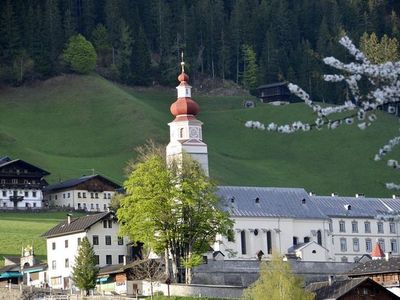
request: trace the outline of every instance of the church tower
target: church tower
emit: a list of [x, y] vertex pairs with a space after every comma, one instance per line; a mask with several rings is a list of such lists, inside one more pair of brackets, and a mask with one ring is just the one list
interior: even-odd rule
[[180, 84], [176, 87], [177, 91], [177, 100], [171, 105], [170, 110], [175, 119], [168, 124], [170, 127], [170, 141], [166, 149], [167, 160], [171, 160], [173, 158], [181, 158], [184, 152], [191, 155], [193, 159], [199, 162], [207, 176], [209, 175], [208, 162], [208, 156], [207, 145], [202, 140], [202, 122], [196, 119], [196, 116], [200, 110], [199, 106], [191, 97], [191, 87], [189, 84], [189, 76], [185, 73], [183, 60], [181, 63], [181, 74], [177, 77]]

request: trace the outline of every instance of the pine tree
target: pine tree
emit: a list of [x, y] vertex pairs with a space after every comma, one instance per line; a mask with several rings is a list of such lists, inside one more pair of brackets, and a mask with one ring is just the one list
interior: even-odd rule
[[92, 246], [89, 241], [85, 236], [81, 242], [75, 261], [73, 268], [72, 276], [76, 286], [82, 291], [86, 291], [86, 294], [88, 294], [90, 289], [94, 289], [96, 285], [96, 280], [99, 269], [96, 266], [95, 253]]

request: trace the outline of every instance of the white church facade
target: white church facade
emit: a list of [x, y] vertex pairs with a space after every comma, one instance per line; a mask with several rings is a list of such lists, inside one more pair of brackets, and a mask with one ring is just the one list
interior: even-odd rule
[[[395, 216], [400, 209], [400, 199], [388, 199], [357, 197], [339, 197], [335, 195], [323, 197], [311, 195], [301, 188], [248, 187], [238, 186], [220, 186], [217, 193], [221, 199], [222, 208], [229, 212], [234, 222], [234, 240], [229, 240], [219, 235], [213, 247], [214, 252], [220, 251], [225, 259], [251, 259], [270, 258], [273, 251], [277, 251], [280, 255], [301, 260], [314, 261], [322, 261], [351, 262], [356, 261], [365, 254], [370, 254], [375, 243], [379, 243], [383, 250], [397, 256], [400, 238], [399, 233], [400, 221]], [[197, 115], [200, 111], [199, 105], [191, 98], [191, 88], [188, 75], [184, 72], [184, 64], [182, 61], [182, 72], [178, 78], [180, 83], [177, 89], [178, 98], [171, 106], [170, 111], [175, 118], [170, 124], [170, 141], [166, 149], [167, 160], [181, 156], [185, 151], [201, 164], [205, 174], [209, 175], [207, 144], [203, 142], [202, 122], [197, 119]]]

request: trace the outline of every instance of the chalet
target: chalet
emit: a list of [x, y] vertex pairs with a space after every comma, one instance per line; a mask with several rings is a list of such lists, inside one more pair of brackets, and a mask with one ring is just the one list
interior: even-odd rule
[[0, 157], [0, 208], [5, 209], [14, 209], [12, 208], [24, 209], [28, 208], [33, 209], [40, 209], [43, 205], [43, 190], [48, 184], [44, 178], [46, 176], [50, 174], [50, 173], [42, 169], [20, 159], [13, 160], [8, 157]]
[[392, 257], [388, 254], [384, 256], [381, 249], [376, 249], [380, 247], [378, 243], [374, 250], [372, 260], [359, 264], [347, 274], [349, 277], [354, 278], [364, 277], [366, 276], [370, 278], [374, 281], [380, 284], [394, 293], [398, 296], [400, 296], [400, 257]]
[[258, 87], [257, 86], [258, 96], [262, 102], [266, 103], [278, 101], [283, 102], [291, 102], [296, 101], [294, 97], [291, 97], [291, 94], [287, 86], [287, 83], [283, 82], [278, 82], [280, 83], [275, 83], [263, 85], [262, 85]]
[[69, 180], [48, 186], [45, 190], [45, 197], [49, 202], [50, 206], [63, 207], [68, 207], [77, 210], [94, 211], [98, 212], [103, 211], [107, 211], [110, 205], [111, 200], [116, 191], [121, 188], [121, 186], [101, 175], [91, 175]]
[[361, 277], [359, 278], [353, 278], [335, 281], [331, 279], [328, 281], [311, 283], [305, 289], [315, 294], [315, 300], [344, 300], [359, 299], [372, 300], [376, 299], [385, 300], [392, 300], [400, 298], [379, 284], [367, 277]]
[[117, 263], [123, 263], [128, 253], [128, 238], [118, 236], [118, 230], [119, 226], [113, 212], [102, 212], [77, 218], [73, 218], [69, 215], [66, 220], [60, 223], [42, 235], [46, 238], [48, 269], [47, 273], [49, 285], [53, 288], [70, 288], [73, 286], [72, 275], [72, 270], [81, 240], [86, 236], [93, 247], [96, 255], [97, 265], [100, 267]]

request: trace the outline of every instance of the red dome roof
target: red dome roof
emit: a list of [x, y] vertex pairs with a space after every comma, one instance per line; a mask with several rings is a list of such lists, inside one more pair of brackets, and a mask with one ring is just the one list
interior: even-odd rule
[[182, 71], [182, 72], [178, 77], [178, 81], [182, 82], [184, 81], [188, 82], [189, 81], [189, 77], [186, 73]]
[[190, 98], [179, 98], [171, 105], [170, 110], [172, 114], [176, 117], [179, 115], [196, 115], [198, 114], [200, 110], [199, 106], [195, 101]]

